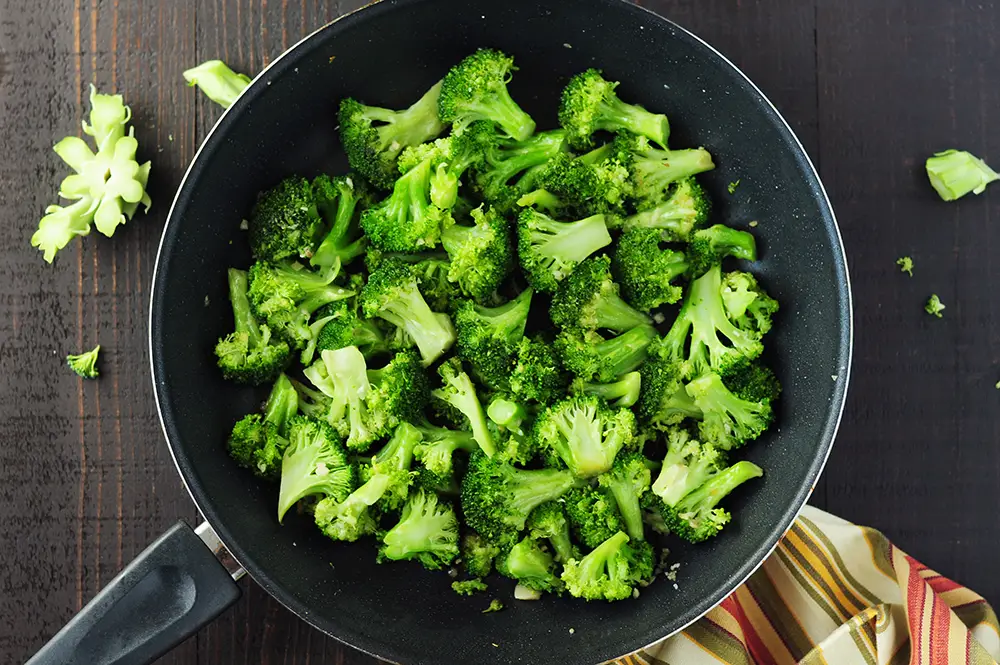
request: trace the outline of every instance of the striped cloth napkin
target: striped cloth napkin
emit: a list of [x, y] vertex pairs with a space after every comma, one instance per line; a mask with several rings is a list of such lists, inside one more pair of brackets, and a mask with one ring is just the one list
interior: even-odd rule
[[855, 525], [812, 507], [807, 507], [771, 556], [749, 580], [706, 616], [682, 632], [643, 651], [614, 661], [619, 665], [707, 665], [721, 663], [736, 665], [779, 665], [799, 663], [806, 665], [996, 665], [1000, 658], [1000, 639], [996, 614], [982, 597], [920, 564], [875, 530]]

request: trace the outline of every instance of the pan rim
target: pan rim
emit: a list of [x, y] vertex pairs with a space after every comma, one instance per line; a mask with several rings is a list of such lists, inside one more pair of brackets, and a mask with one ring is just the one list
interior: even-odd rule
[[[834, 209], [814, 163], [789, 123], [762, 90], [731, 60], [696, 34], [653, 11], [625, 0], [590, 0], [597, 4], [623, 6], [624, 10], [641, 15], [644, 20], [664, 22], [684, 37], [691, 40], [736, 73], [759, 99], [790, 139], [806, 171], [814, 180], [817, 197], [829, 220], [835, 242], [834, 255], [841, 306], [839, 315], [844, 327], [838, 347], [838, 357], [843, 364], [824, 424], [823, 451], [814, 459], [807, 476], [786, 511], [761, 548], [732, 575], [724, 590], [693, 606], [673, 629], [636, 649], [644, 649], [682, 631], [716, 607], [763, 565], [806, 506], [825, 467], [837, 437], [844, 413], [852, 370], [854, 343], [853, 296], [848, 262], [841, 232]], [[347, 645], [371, 656], [395, 663], [398, 654], [380, 653], [385, 645], [356, 634], [335, 634], [315, 622], [309, 608], [281, 585], [275, 582], [263, 567], [256, 565], [215, 513], [209, 496], [184, 468], [190, 467], [189, 460], [180, 458], [164, 415], [165, 405], [169, 400], [157, 369], [157, 347], [153, 333], [162, 289], [159, 284], [166, 245], [180, 201], [195, 168], [211, 140], [244, 95], [251, 94], [275, 67], [285, 59], [341, 21], [384, 5], [413, 5], [434, 0], [376, 0], [369, 4], [340, 16], [305, 36], [287, 49], [261, 71], [222, 114], [203, 139], [180, 181], [165, 222], [156, 254], [151, 284], [148, 325], [149, 358], [157, 415], [173, 463], [190, 498], [225, 546], [253, 580], [282, 605], [311, 626]]]

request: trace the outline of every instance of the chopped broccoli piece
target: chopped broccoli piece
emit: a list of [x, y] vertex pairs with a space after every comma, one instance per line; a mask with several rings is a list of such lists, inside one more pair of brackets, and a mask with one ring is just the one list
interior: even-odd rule
[[459, 187], [464, 174], [484, 159], [487, 150], [496, 143], [499, 139], [492, 124], [487, 122], [476, 122], [466, 127], [457, 128], [453, 134], [433, 142], [409, 148], [399, 157], [399, 170], [404, 173], [426, 161], [430, 161], [433, 173], [430, 182], [430, 199], [432, 204], [443, 210], [450, 210], [458, 203]]
[[632, 444], [635, 433], [635, 416], [629, 409], [611, 409], [599, 397], [582, 395], [566, 398], [541, 413], [535, 423], [533, 435], [538, 444], [553, 449], [575, 476], [586, 478], [596, 476], [610, 469], [616, 456], [621, 449]]
[[492, 599], [489, 605], [482, 613], [489, 613], [496, 612], [500, 611], [504, 609], [504, 604], [498, 599]]
[[544, 503], [534, 509], [527, 520], [526, 525], [531, 537], [535, 539], [547, 539], [551, 545], [554, 552], [556, 561], [563, 563], [579, 556], [578, 550], [571, 540], [569, 523], [563, 504], [557, 500]]
[[66, 356], [66, 361], [69, 367], [79, 376], [86, 379], [96, 379], [99, 375], [97, 363], [101, 347], [102, 346], [98, 345], [93, 349], [78, 355], [71, 354]]
[[[315, 337], [315, 351], [334, 350], [351, 346], [357, 346], [367, 360], [390, 352], [392, 346], [383, 331], [375, 321], [367, 320], [358, 315], [356, 300], [346, 300], [335, 303], [326, 310], [330, 312], [329, 316], [324, 318], [326, 322]], [[311, 361], [303, 359], [304, 364]]]
[[653, 148], [644, 137], [620, 135], [615, 139], [622, 149], [632, 153], [631, 171], [635, 199], [640, 210], [654, 208], [666, 202], [665, 197], [671, 192], [673, 184], [715, 168], [711, 154], [703, 148], [670, 150]]
[[438, 106], [439, 118], [446, 123], [453, 123], [459, 128], [481, 120], [489, 121], [495, 124], [514, 140], [525, 141], [534, 133], [536, 124], [529, 115], [522, 110], [510, 96], [507, 85], [515, 68], [511, 57], [499, 51], [487, 49], [480, 49], [453, 67], [443, 79]]
[[476, 579], [461, 581], [453, 581], [451, 586], [454, 592], [460, 595], [470, 596], [479, 592], [484, 592], [488, 590], [488, 586], [480, 579], [476, 578]]
[[209, 99], [225, 108], [230, 107], [252, 80], [249, 76], [235, 72], [221, 60], [210, 60], [182, 73], [189, 86], [197, 86]]
[[483, 197], [501, 212], [512, 212], [521, 197], [530, 191], [544, 171], [546, 162], [565, 151], [565, 132], [559, 129], [535, 134], [524, 141], [504, 140], [495, 143], [486, 150], [483, 162], [476, 169], [474, 184]]
[[726, 311], [733, 323], [740, 329], [749, 333], [763, 335], [771, 330], [773, 317], [779, 309], [779, 303], [768, 295], [761, 287], [753, 275], [745, 272], [731, 272], [724, 275], [721, 292]]
[[469, 301], [460, 301], [454, 309], [454, 321], [457, 332], [457, 354], [469, 363], [476, 377], [491, 389], [504, 390], [509, 387], [509, 379], [518, 343], [523, 339], [533, 295], [532, 289], [527, 289], [509, 302], [497, 307], [484, 307]]
[[686, 388], [695, 405], [703, 414], [699, 427], [702, 438], [724, 450], [730, 450], [760, 436], [770, 425], [773, 419], [771, 399], [767, 397], [757, 400], [746, 399], [734, 394], [717, 374], [707, 374], [690, 382]]
[[590, 69], [573, 77], [563, 91], [559, 113], [559, 124], [566, 129], [569, 140], [577, 147], [590, 147], [593, 143], [592, 134], [602, 130], [614, 132], [625, 130], [646, 137], [665, 148], [670, 130], [666, 115], [652, 113], [640, 106], [623, 102], [616, 93], [619, 83], [606, 81], [599, 70]]
[[900, 271], [907, 274], [911, 277], [913, 276], [914, 263], [911, 257], [905, 256], [898, 259], [895, 263], [900, 267]]
[[345, 500], [339, 501], [332, 497], [326, 497], [315, 504], [314, 519], [322, 533], [333, 540], [353, 542], [366, 535], [374, 535], [378, 529], [377, 516], [371, 509], [384, 496], [392, 481], [392, 477], [387, 474], [375, 474], [349, 495]]
[[737, 179], [736, 181], [730, 182], [727, 188], [729, 194], [733, 195], [740, 184], [741, 180]]
[[461, 362], [456, 358], [452, 358], [441, 365], [438, 370], [443, 384], [440, 389], [432, 391], [433, 396], [449, 405], [463, 415], [469, 422], [473, 436], [483, 452], [492, 457], [496, 451], [495, 442], [487, 424], [486, 417], [476, 393], [475, 387], [468, 375], [462, 369]]
[[932, 294], [929, 298], [925, 306], [925, 311], [929, 314], [937, 317], [938, 318], [943, 318], [943, 311], [947, 308], [941, 301], [937, 294]]
[[953, 201], [970, 193], [981, 194], [988, 184], [1000, 178], [985, 162], [968, 152], [951, 149], [936, 154], [926, 160], [926, 171], [932, 185], [942, 199], [946, 201]]
[[665, 240], [684, 241], [689, 239], [693, 231], [706, 225], [711, 211], [711, 202], [704, 190], [692, 177], [681, 181], [671, 188], [672, 194], [667, 198], [660, 196], [653, 202], [640, 203], [639, 212], [626, 218], [622, 225], [625, 230], [637, 228], [655, 229], [664, 232]]
[[311, 265], [315, 267], [330, 268], [338, 264], [346, 265], [365, 253], [367, 246], [367, 239], [361, 233], [359, 224], [360, 212], [369, 205], [369, 194], [363, 181], [351, 175], [332, 178], [322, 174], [314, 180], [312, 184], [319, 213], [329, 226], [310, 260]]
[[591, 383], [579, 378], [575, 379], [570, 387], [570, 392], [574, 394], [593, 395], [599, 397], [613, 407], [618, 408], [630, 408], [638, 402], [641, 390], [641, 375], [639, 371], [634, 371], [623, 375], [616, 381], [608, 383]]
[[686, 390], [683, 380], [682, 366], [665, 351], [660, 343], [654, 343], [650, 348], [649, 356], [640, 369], [641, 381], [640, 398], [638, 404], [638, 414], [642, 421], [658, 429], [665, 429], [677, 424], [688, 418], [701, 419], [703, 414]]
[[527, 465], [537, 452], [534, 440], [530, 435], [530, 415], [524, 406], [496, 392], [487, 408], [487, 415], [494, 425], [493, 429], [495, 433], [494, 439], [498, 452], [493, 456], [497, 461]]
[[300, 500], [310, 495], [322, 495], [339, 502], [344, 500], [355, 488], [357, 480], [356, 469], [349, 464], [346, 452], [339, 437], [329, 424], [302, 416], [296, 416], [290, 420], [288, 445], [284, 452], [280, 471], [281, 479], [278, 504], [278, 522], [282, 521], [288, 510]]
[[291, 382], [285, 374], [280, 374], [272, 387], [263, 416], [258, 413], [249, 414], [235, 424], [228, 440], [228, 452], [240, 466], [251, 470], [257, 475], [266, 479], [278, 479], [283, 455], [288, 443], [288, 425], [298, 410], [298, 394]]
[[414, 448], [414, 456], [431, 476], [432, 485], [440, 487], [447, 486], [455, 479], [454, 456], [455, 451], [460, 450], [470, 453], [479, 447], [470, 432], [437, 427], [426, 423], [415, 427], [421, 433], [422, 441]]
[[555, 345], [566, 368], [585, 380], [597, 380], [601, 382], [613, 382], [622, 376], [639, 368], [647, 357], [647, 348], [657, 337], [656, 330], [650, 326], [642, 325], [617, 336], [607, 339], [597, 332], [570, 329], [562, 331], [556, 338]]
[[315, 194], [309, 181], [299, 176], [290, 176], [274, 187], [260, 194], [249, 218], [249, 241], [254, 257], [260, 261], [277, 262], [285, 259], [310, 258], [323, 231], [323, 222], [318, 210]]
[[481, 207], [471, 211], [474, 226], [455, 224], [442, 233], [442, 244], [450, 259], [448, 278], [459, 285], [463, 293], [477, 299], [483, 299], [494, 293], [513, 270], [514, 260], [511, 223], [491, 208], [485, 210]]
[[632, 158], [631, 153], [619, 151], [617, 142], [605, 145], [575, 159], [568, 154], [561, 153], [552, 158], [538, 178], [538, 186], [558, 198], [562, 207], [568, 208], [578, 216], [598, 214], [620, 215], [625, 212], [625, 204], [632, 195], [633, 187], [629, 168]]
[[432, 203], [430, 196], [434, 159], [429, 157], [416, 165], [396, 180], [390, 196], [362, 213], [360, 225], [374, 246], [382, 250], [392, 252], [417, 252], [436, 247], [440, 243], [442, 231], [453, 223], [450, 213]]
[[538, 291], [553, 292], [560, 282], [573, 271], [578, 264], [598, 250], [609, 245], [611, 240], [603, 214], [572, 222], [559, 222], [544, 214], [531, 209], [525, 209], [520, 214], [518, 221], [518, 252], [521, 266], [528, 280]]
[[517, 201], [518, 208], [532, 208], [537, 209], [549, 215], [559, 216], [562, 213], [566, 212], [568, 204], [562, 201], [559, 197], [545, 189], [536, 189], [521, 196]]
[[620, 297], [618, 285], [612, 280], [609, 257], [603, 256], [583, 260], [570, 275], [560, 283], [553, 297], [549, 315], [555, 324], [563, 328], [575, 328], [590, 331], [604, 329], [620, 332], [651, 323], [649, 317], [634, 309]]
[[639, 452], [626, 452], [617, 457], [611, 469], [598, 477], [599, 485], [609, 490], [616, 503], [626, 531], [632, 540], [643, 540], [644, 532], [640, 500], [643, 494], [651, 487], [651, 473], [645, 458]]
[[379, 557], [394, 560], [417, 559], [427, 570], [437, 570], [448, 565], [459, 555], [459, 527], [457, 518], [451, 506], [441, 502], [433, 492], [418, 490], [412, 494], [403, 507], [399, 522], [383, 536], [383, 544], [379, 552]]
[[621, 600], [632, 596], [634, 587], [652, 578], [655, 558], [651, 546], [642, 541], [634, 545], [629, 542], [629, 536], [620, 530], [581, 559], [568, 561], [561, 576], [566, 588], [571, 595], [589, 600]]
[[519, 399], [542, 404], [548, 404], [564, 396], [568, 380], [556, 349], [541, 337], [528, 338], [524, 337], [518, 343], [513, 356], [513, 366], [510, 371], [509, 383], [512, 394]]
[[530, 537], [525, 537], [513, 546], [506, 555], [499, 560], [497, 568], [501, 574], [516, 580], [525, 587], [539, 591], [548, 592], [561, 592], [563, 586], [557, 571], [558, 567], [552, 555], [537, 541]]
[[253, 315], [248, 297], [248, 277], [245, 271], [230, 269], [228, 275], [230, 297], [235, 319], [235, 331], [220, 339], [215, 348], [219, 366], [226, 379], [246, 384], [259, 385], [272, 381], [282, 372], [290, 357], [290, 349], [286, 342], [271, 339], [270, 328], [257, 322]]
[[640, 310], [648, 312], [657, 307], [678, 302], [683, 297], [683, 288], [674, 282], [689, 270], [689, 262], [684, 253], [663, 246], [663, 231], [650, 228], [630, 228], [619, 237], [614, 259], [614, 271], [622, 286], [622, 291], [627, 301]]
[[720, 224], [696, 231], [691, 238], [687, 252], [687, 256], [691, 266], [692, 273], [697, 277], [705, 273], [710, 267], [721, 263], [724, 258], [729, 257], [751, 261], [757, 261], [756, 243], [753, 235], [748, 232], [736, 230]]
[[440, 81], [427, 91], [420, 99], [407, 109], [399, 111], [365, 105], [350, 97], [341, 102], [339, 112], [340, 136], [351, 167], [381, 189], [390, 189], [399, 175], [397, 160], [400, 154], [405, 148], [418, 145], [439, 136], [446, 126], [438, 119], [437, 109], [441, 85]]
[[564, 496], [564, 504], [567, 518], [573, 534], [586, 548], [595, 548], [623, 528], [615, 500], [604, 489], [588, 486], [571, 490]]
[[469, 532], [463, 536], [461, 546], [461, 554], [464, 567], [469, 575], [475, 577], [486, 577], [493, 570], [494, 560], [500, 553], [500, 547], [498, 543], [488, 541], [477, 533]]

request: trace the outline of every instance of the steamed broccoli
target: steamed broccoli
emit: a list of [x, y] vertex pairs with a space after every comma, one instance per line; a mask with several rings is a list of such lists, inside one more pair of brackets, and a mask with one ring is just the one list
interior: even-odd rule
[[568, 212], [569, 204], [561, 199], [553, 193], [543, 188], [531, 190], [517, 199], [517, 204], [518, 208], [532, 208], [556, 217]]
[[249, 239], [254, 258], [260, 261], [277, 262], [285, 259], [310, 258], [323, 231], [323, 221], [318, 211], [315, 194], [310, 182], [299, 176], [290, 176], [274, 187], [260, 194], [249, 218]]
[[652, 322], [647, 316], [634, 309], [620, 297], [618, 285], [612, 280], [609, 257], [603, 256], [583, 260], [570, 275], [560, 283], [553, 297], [549, 315], [554, 323], [563, 328], [575, 328], [588, 331], [602, 329], [623, 332], [642, 325], [648, 325]]
[[403, 507], [400, 519], [382, 538], [383, 543], [378, 556], [393, 560], [417, 559], [427, 570], [437, 570], [448, 565], [459, 555], [459, 527], [457, 518], [451, 506], [441, 502], [435, 494], [419, 490], [412, 494]]
[[614, 271], [621, 284], [625, 299], [639, 310], [648, 312], [663, 305], [676, 303], [683, 297], [683, 288], [674, 282], [688, 271], [689, 263], [684, 253], [664, 246], [663, 232], [657, 229], [637, 227], [627, 230], [619, 237], [614, 257]]
[[483, 409], [476, 393], [475, 387], [468, 375], [462, 369], [461, 362], [456, 358], [452, 358], [442, 364], [438, 371], [442, 380], [442, 388], [432, 391], [432, 395], [460, 413], [468, 421], [475, 440], [484, 453], [491, 457], [496, 453], [495, 442], [488, 426]]
[[310, 260], [311, 266], [327, 268], [337, 265], [346, 265], [365, 253], [368, 241], [360, 232], [359, 222], [360, 212], [369, 204], [367, 188], [361, 179], [349, 175], [332, 178], [322, 174], [313, 181], [312, 186], [315, 194], [318, 211], [327, 223], [329, 227]]
[[530, 512], [541, 504], [558, 498], [575, 485], [577, 481], [569, 471], [556, 469], [522, 470], [503, 463], [494, 462], [483, 451], [474, 451], [470, 457], [469, 468], [462, 482], [461, 505], [467, 524], [490, 543], [498, 543], [510, 538], [523, 529]]
[[373, 245], [382, 250], [393, 252], [418, 252], [435, 247], [439, 244], [443, 230], [452, 224], [453, 220], [449, 211], [433, 204], [431, 200], [431, 184], [434, 173], [433, 159], [429, 158], [418, 163], [396, 180], [390, 196], [362, 213], [360, 225]]
[[290, 357], [290, 349], [286, 342], [271, 339], [271, 332], [269, 326], [260, 324], [253, 315], [248, 297], [248, 279], [246, 271], [230, 269], [228, 275], [230, 298], [235, 318], [235, 332], [219, 340], [215, 348], [219, 366], [225, 378], [236, 382], [257, 385], [272, 381], [282, 372]]
[[643, 422], [660, 430], [678, 424], [687, 418], [701, 419], [703, 414], [686, 390], [683, 380], [682, 364], [672, 357], [669, 348], [665, 348], [661, 342], [655, 342], [650, 346], [648, 358], [640, 368], [641, 382], [640, 398], [638, 404], [638, 415]]
[[492, 125], [487, 122], [476, 122], [466, 127], [459, 128], [451, 135], [433, 142], [409, 148], [399, 157], [399, 169], [403, 174], [418, 166], [423, 162], [429, 161], [433, 172], [430, 181], [430, 199], [432, 204], [443, 210], [451, 210], [458, 201], [459, 187], [463, 175], [471, 168], [482, 161], [487, 150], [497, 142], [498, 138]]
[[645, 137], [665, 148], [669, 134], [669, 124], [666, 115], [652, 113], [640, 106], [623, 102], [616, 93], [619, 83], [606, 81], [599, 70], [590, 69], [573, 77], [563, 92], [559, 114], [560, 125], [567, 130], [568, 137], [573, 144], [580, 147], [587, 147], [593, 144], [592, 134], [602, 130], [615, 132], [626, 130]]
[[298, 395], [293, 385], [285, 374], [280, 374], [272, 387], [263, 416], [259, 413], [248, 414], [235, 424], [229, 437], [227, 444], [229, 453], [240, 466], [249, 469], [262, 478], [277, 479], [280, 469], [283, 454], [288, 444], [288, 423], [298, 411]]
[[305, 496], [322, 495], [337, 502], [344, 500], [356, 487], [356, 470], [348, 461], [346, 452], [339, 437], [329, 424], [302, 416], [295, 416], [290, 420], [288, 445], [284, 452], [280, 470], [281, 478], [278, 503], [278, 519], [280, 523], [289, 509]]
[[442, 234], [442, 244], [450, 259], [448, 278], [459, 285], [463, 293], [478, 300], [483, 299], [494, 293], [510, 274], [514, 266], [514, 250], [512, 244], [512, 231], [510, 222], [491, 208], [485, 210], [481, 207], [471, 211], [473, 226], [458, 224], [449, 227]]
[[924, 308], [927, 313], [938, 318], [943, 318], [943, 311], [947, 308], [945, 306], [937, 294], [932, 294], [928, 299]]
[[616, 381], [608, 383], [591, 383], [579, 378], [575, 379], [570, 386], [570, 392], [576, 394], [593, 395], [599, 397], [615, 408], [630, 408], [638, 402], [641, 389], [641, 376], [639, 371], [634, 371], [623, 375]]
[[770, 396], [757, 400], [745, 399], [735, 394], [727, 388], [721, 377], [716, 374], [707, 374], [690, 382], [686, 388], [695, 405], [703, 414], [698, 428], [703, 439], [713, 443], [723, 450], [730, 450], [758, 437], [769, 427], [773, 419]]
[[722, 282], [721, 292], [726, 311], [729, 317], [737, 327], [746, 332], [753, 334], [763, 335], [771, 330], [773, 317], [779, 309], [779, 303], [766, 293], [752, 274], [744, 272], [730, 272], [725, 275]]
[[639, 212], [626, 218], [622, 224], [623, 229], [627, 230], [637, 228], [655, 229], [664, 232], [664, 239], [684, 242], [689, 239], [693, 231], [706, 225], [711, 211], [711, 202], [704, 190], [694, 178], [687, 178], [671, 187], [669, 198], [662, 196], [651, 202], [639, 202]]
[[533, 295], [532, 289], [526, 289], [513, 300], [497, 307], [484, 307], [469, 301], [460, 301], [454, 309], [454, 323], [457, 330], [457, 354], [469, 363], [476, 377], [486, 385], [496, 390], [503, 390], [508, 387], [513, 360], [518, 344], [523, 338]]
[[733, 393], [742, 399], [750, 401], [777, 400], [781, 392], [781, 385], [775, 373], [768, 367], [758, 362], [743, 364], [721, 377], [727, 388]]
[[525, 465], [529, 463], [537, 452], [534, 440], [530, 435], [530, 415], [524, 406], [497, 393], [493, 397], [487, 409], [487, 414], [494, 427], [494, 439], [497, 449], [494, 459], [498, 461]]
[[541, 413], [535, 423], [533, 435], [538, 444], [552, 449], [576, 476], [587, 478], [601, 474], [610, 469], [617, 453], [623, 448], [631, 445], [635, 432], [635, 416], [629, 409], [613, 409], [597, 397], [584, 395], [566, 398]]
[[558, 353], [553, 345], [540, 336], [530, 338], [524, 337], [518, 343], [513, 354], [513, 365], [510, 370], [509, 385], [512, 394], [519, 399], [542, 404], [549, 404], [565, 394], [568, 379]]
[[544, 214], [531, 209], [525, 209], [520, 214], [518, 221], [518, 252], [521, 266], [528, 280], [538, 291], [553, 292], [560, 282], [573, 271], [579, 263], [598, 250], [610, 244], [611, 240], [603, 214], [572, 222], [559, 222]]
[[489, 587], [480, 579], [477, 578], [468, 580], [451, 582], [453, 591], [459, 595], [465, 595], [470, 596], [475, 593], [487, 591]]
[[632, 540], [640, 540], [644, 539], [644, 532], [640, 500], [643, 494], [649, 489], [651, 481], [651, 473], [645, 458], [639, 452], [626, 452], [618, 455], [611, 469], [598, 477], [599, 485], [609, 490], [615, 500], [626, 531]]
[[383, 318], [404, 331], [415, 343], [423, 359], [425, 366], [432, 363], [451, 347], [455, 340], [455, 331], [447, 315], [435, 313], [429, 307], [421, 294], [414, 274], [406, 265], [397, 260], [387, 260], [369, 276], [368, 283], [361, 292], [360, 301], [365, 316]]
[[438, 118], [437, 108], [441, 86], [440, 82], [430, 88], [420, 99], [407, 109], [399, 111], [365, 105], [352, 98], [343, 99], [339, 111], [340, 137], [352, 168], [360, 173], [372, 183], [383, 189], [390, 189], [398, 177], [397, 158], [406, 147], [418, 145], [439, 136], [444, 129], [444, 124]]
[[620, 150], [630, 152], [633, 158], [630, 165], [634, 196], [641, 211], [665, 203], [674, 183], [715, 168], [711, 154], [703, 148], [670, 150], [666, 149], [658, 149], [650, 145], [648, 139], [638, 136], [621, 134], [615, 138]]
[[524, 141], [504, 140], [489, 146], [485, 153], [483, 162], [477, 166], [474, 184], [485, 200], [502, 212], [512, 212], [519, 198], [531, 190], [544, 170], [547, 162], [555, 156], [565, 151], [565, 131], [554, 130], [535, 134]]
[[482, 48], [452, 68], [442, 81], [438, 110], [441, 121], [455, 124], [458, 129], [480, 120], [493, 122], [509, 136], [519, 141], [524, 141], [534, 133], [535, 123], [528, 114], [524, 112], [510, 96], [506, 86], [515, 68], [511, 57], [499, 51]]
[[98, 345], [93, 349], [78, 355], [69, 354], [66, 358], [67, 365], [81, 378], [92, 379], [98, 378], [99, 374], [97, 363], [101, 347], [102, 346]]
[[721, 263], [724, 258], [729, 257], [750, 261], [757, 261], [756, 243], [753, 235], [745, 231], [740, 231], [723, 225], [719, 224], [696, 231], [691, 237], [687, 252], [687, 256], [694, 276], [700, 276], [712, 266]]
[[[384, 332], [375, 321], [367, 320], [358, 315], [356, 300], [336, 302], [320, 311], [328, 312], [325, 323], [315, 337], [315, 351], [334, 350], [351, 346], [357, 346], [367, 360], [390, 352], [392, 347]], [[307, 364], [310, 360], [302, 360]]]
[[557, 572], [558, 567], [552, 555], [537, 541], [530, 537], [525, 537], [513, 546], [498, 562], [497, 567], [501, 574], [516, 580], [523, 586], [537, 591], [550, 592], [561, 592], [563, 586]]
[[586, 486], [573, 489], [564, 496], [563, 501], [568, 522], [576, 539], [588, 549], [594, 548], [623, 528], [615, 500], [607, 491], [597, 487]]
[[643, 324], [615, 337], [607, 338], [596, 332], [573, 329], [563, 330], [556, 338], [555, 345], [566, 368], [585, 380], [596, 380], [607, 383], [615, 381], [620, 377], [639, 368], [647, 357], [647, 348], [657, 337], [656, 329]]
[[627, 533], [619, 531], [581, 559], [568, 561], [561, 576], [568, 592], [572, 595], [589, 600], [621, 600], [632, 596], [633, 590], [639, 583], [647, 581], [653, 577], [655, 557], [651, 546], [644, 542], [630, 543]]
[[461, 555], [463, 564], [468, 574], [474, 577], [485, 577], [490, 574], [493, 568], [495, 558], [500, 554], [500, 544], [489, 541], [474, 531], [470, 531], [463, 536], [461, 544]]
[[526, 523], [530, 536], [534, 539], [547, 539], [552, 547], [556, 561], [563, 563], [579, 556], [578, 550], [571, 540], [570, 527], [563, 504], [557, 500], [547, 502], [539, 506], [532, 511]]
[[551, 159], [539, 176], [538, 186], [558, 198], [561, 207], [567, 207], [579, 216], [598, 214], [624, 215], [626, 202], [632, 195], [633, 188], [629, 167], [632, 160], [631, 153], [619, 150], [617, 143], [610, 143], [576, 158], [562, 152]]
[[414, 426], [421, 433], [422, 441], [414, 448], [414, 455], [428, 473], [433, 476], [433, 486], [446, 486], [451, 484], [455, 477], [454, 454], [458, 449], [470, 453], [479, 447], [470, 432], [437, 427], [426, 423]]

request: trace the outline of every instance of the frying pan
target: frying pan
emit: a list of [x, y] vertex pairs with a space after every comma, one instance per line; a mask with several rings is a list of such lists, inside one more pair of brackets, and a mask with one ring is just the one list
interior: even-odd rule
[[[651, 644], [696, 620], [730, 593], [765, 559], [807, 500], [831, 448], [843, 406], [849, 372], [852, 328], [847, 266], [833, 212], [810, 161], [792, 131], [758, 89], [724, 57], [683, 29], [641, 8], [616, 0], [386, 0], [339, 19], [302, 41], [261, 73], [209, 134], [181, 185], [164, 231], [153, 281], [150, 340], [154, 388], [166, 439], [191, 496], [208, 522], [196, 533], [180, 523], [143, 553], [30, 662], [35, 663], [147, 663], [234, 603], [239, 592], [231, 576], [246, 570], [261, 587], [310, 624], [354, 647], [394, 662], [438, 665], [543, 661], [564, 664], [597, 664]], [[694, 548], [672, 541], [671, 559], [681, 564], [677, 586], [660, 579], [634, 600], [610, 604], [551, 598], [536, 602], [513, 602], [508, 581], [496, 580], [490, 591], [507, 599], [504, 612], [483, 615], [484, 598], [461, 598], [451, 591], [447, 575], [423, 571], [417, 563], [376, 564], [371, 544], [340, 545], [324, 538], [307, 519], [275, 520], [276, 491], [235, 466], [222, 445], [234, 420], [258, 407], [265, 393], [224, 383], [215, 365], [212, 346], [231, 326], [224, 269], [248, 264], [250, 257], [240, 224], [259, 191], [294, 173], [342, 172], [346, 166], [336, 135], [335, 108], [346, 94], [389, 108], [404, 108], [465, 55], [485, 45], [512, 53], [520, 67], [509, 89], [542, 128], [553, 125], [559, 92], [570, 75], [592, 66], [603, 68], [610, 79], [622, 81], [620, 96], [669, 114], [674, 147], [706, 146], [720, 166], [705, 178], [719, 219], [741, 228], [753, 220], [764, 259], [753, 268], [783, 308], [767, 348], [784, 388], [777, 428], [747, 448], [746, 455], [765, 469], [764, 479], [742, 489], [728, 501], [735, 518], [719, 537]], [[227, 568], [214, 557], [220, 541], [235, 560]], [[739, 179], [739, 189], [729, 196], [725, 185]]]

